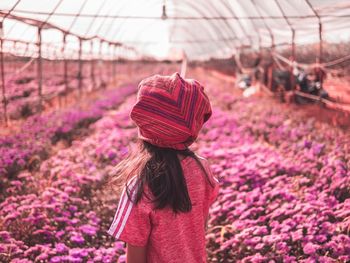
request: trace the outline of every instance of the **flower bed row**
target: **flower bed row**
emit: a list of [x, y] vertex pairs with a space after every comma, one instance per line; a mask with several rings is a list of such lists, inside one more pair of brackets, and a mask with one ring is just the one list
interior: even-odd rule
[[199, 143], [202, 154], [213, 161], [213, 169], [221, 178], [221, 187], [219, 197], [212, 209], [211, 230], [208, 235], [210, 256], [210, 262], [348, 262], [350, 258], [350, 184], [349, 136], [336, 129], [317, 123], [311, 119], [303, 121], [297, 113], [283, 110], [275, 103], [254, 98], [247, 99], [235, 98], [226, 94], [220, 98], [223, 105], [230, 104], [230, 112], [217, 110], [207, 127]]
[[36, 115], [27, 119], [17, 134], [2, 136], [0, 138], [0, 170], [0, 178], [14, 178], [21, 170], [29, 168], [30, 169], [49, 156], [52, 144], [62, 139], [66, 140], [70, 142], [76, 133], [102, 117], [104, 111], [116, 107], [124, 100], [125, 96], [129, 95], [135, 91], [135, 87], [130, 85], [110, 91], [106, 94], [104, 98], [93, 101], [91, 105], [86, 110], [78, 107], [73, 107], [60, 111], [53, 112], [46, 115]]
[[74, 140], [71, 147], [62, 150], [57, 154], [44, 161], [37, 172], [23, 172], [18, 175], [19, 179], [11, 182], [12, 186], [6, 189], [9, 197], [0, 204], [0, 220], [2, 228], [0, 235], [0, 262], [114, 262], [125, 253], [122, 243], [116, 242], [106, 233], [116, 208], [116, 195], [101, 194], [101, 184], [104, 177], [127, 152], [127, 145], [136, 135], [136, 131], [130, 122], [128, 112], [121, 108], [118, 112], [110, 111], [101, 119], [92, 125], [93, 134], [81, 140]]

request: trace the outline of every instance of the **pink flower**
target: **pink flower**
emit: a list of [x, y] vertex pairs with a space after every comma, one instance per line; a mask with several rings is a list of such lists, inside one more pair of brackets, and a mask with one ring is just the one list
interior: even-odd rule
[[57, 243], [55, 247], [57, 252], [60, 253], [65, 253], [68, 249], [68, 247], [63, 243]]
[[126, 256], [125, 255], [121, 255], [118, 259], [118, 262], [116, 263], [125, 263], [126, 261]]
[[320, 243], [322, 243], [326, 241], [327, 239], [328, 238], [324, 235], [316, 235], [315, 238], [316, 241]]
[[119, 241], [118, 241], [116, 242], [115, 243], [115, 249], [118, 250], [124, 250], [124, 243]]
[[85, 225], [80, 226], [80, 230], [85, 234], [87, 235], [92, 236], [96, 235], [97, 229], [97, 227], [90, 225], [87, 224]]
[[303, 249], [304, 253], [308, 255], [313, 255], [315, 254], [317, 250], [320, 246], [309, 242], [309, 243], [306, 244]]
[[254, 248], [256, 250], [261, 250], [265, 245], [262, 243], [257, 244]]
[[75, 233], [71, 236], [70, 240], [75, 243], [78, 244], [79, 244], [81, 245], [85, 243], [85, 240], [83, 236], [79, 233]]

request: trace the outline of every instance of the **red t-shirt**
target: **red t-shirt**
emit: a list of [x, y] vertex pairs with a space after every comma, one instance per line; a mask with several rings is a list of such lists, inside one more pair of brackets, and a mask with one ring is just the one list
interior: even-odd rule
[[[215, 200], [218, 190], [218, 181], [213, 175], [209, 167], [208, 161], [200, 157], [200, 159], [214, 187], [211, 186], [206, 177], [197, 163], [192, 157], [187, 157], [181, 161], [182, 166], [188, 189], [192, 205], [192, 210], [187, 213], [182, 213], [174, 214], [171, 208], [160, 209], [156, 210], [152, 209], [153, 205], [148, 199], [144, 198], [136, 205], [129, 200], [124, 190], [121, 196], [117, 210], [112, 224], [107, 232], [117, 239], [135, 246], [147, 246], [147, 263], [197, 263], [206, 262], [205, 237], [205, 225], [211, 203]], [[135, 180], [133, 178], [130, 183], [130, 190]]]

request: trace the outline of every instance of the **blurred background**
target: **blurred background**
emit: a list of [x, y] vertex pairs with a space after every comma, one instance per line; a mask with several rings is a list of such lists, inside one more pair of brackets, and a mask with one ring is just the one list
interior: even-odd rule
[[[236, 78], [244, 86], [252, 81], [262, 83], [283, 100], [297, 97], [298, 102], [307, 104], [319, 96], [341, 104], [325, 102], [329, 107], [345, 109], [350, 101], [349, 95], [344, 84], [349, 82], [349, 4], [345, 1], [289, 1], [279, 0], [261, 1], [251, 0], [247, 1], [231, 0], [219, 1], [215, 4], [210, 1], [117, 1], [107, 0], [99, 1], [79, 0], [74, 2], [45, 0], [41, 1], [23, 0], [19, 1], [5, 0], [1, 4], [1, 75], [2, 101], [1, 114], [3, 122], [29, 115], [44, 101], [78, 90], [89, 90], [106, 84], [118, 76], [116, 67], [125, 63], [136, 64], [161, 62], [172, 63], [183, 61], [195, 66], [199, 65], [212, 68]], [[317, 96], [304, 98], [300, 91]], [[284, 91], [293, 91], [293, 96], [289, 94], [285, 97]]]

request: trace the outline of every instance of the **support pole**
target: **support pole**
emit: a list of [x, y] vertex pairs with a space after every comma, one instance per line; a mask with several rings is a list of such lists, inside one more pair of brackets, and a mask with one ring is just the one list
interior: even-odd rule
[[38, 41], [37, 43], [38, 49], [38, 61], [37, 68], [38, 84], [38, 88], [39, 106], [39, 111], [42, 111], [42, 105], [43, 101], [42, 92], [42, 54], [42, 30], [39, 26], [37, 33], [37, 37]]
[[[272, 57], [271, 66], [269, 69], [269, 77], [268, 86], [271, 91], [272, 91], [273, 87], [274, 79], [274, 71], [275, 67], [274, 60]], [[269, 30], [271, 39], [271, 52], [274, 53], [275, 49], [275, 45], [274, 36], [271, 32], [270, 28]]]
[[108, 58], [109, 67], [108, 65], [109, 70], [108, 70], [110, 75], [109, 79], [109, 83], [110, 85], [113, 81], [114, 76], [113, 73], [113, 52], [112, 45], [113, 44], [109, 43], [109, 60]]
[[[16, 71], [15, 65], [16, 61], [16, 58], [13, 58], [9, 57], [8, 60], [9, 61], [8, 66], [9, 72], [13, 72]], [[17, 41], [13, 41], [12, 44], [10, 51], [10, 52], [16, 50], [15, 47], [15, 42]]]
[[323, 30], [321, 29], [323, 29], [322, 24], [320, 21], [320, 18], [319, 20], [319, 63], [322, 63], [323, 59], [323, 39], [322, 34]]
[[320, 15], [318, 13], [310, 2], [309, 0], [305, 0], [306, 3], [312, 11], [317, 18], [318, 19], [319, 29], [319, 55], [318, 53], [319, 59], [319, 63], [322, 63], [323, 57], [323, 42], [322, 31], [323, 31], [322, 27], [322, 23]]
[[[13, 71], [16, 72], [19, 66], [18, 64], [18, 60], [14, 59], [13, 60]], [[18, 50], [19, 50], [18, 46], [18, 42], [16, 40], [14, 43], [14, 53], [17, 53], [18, 55]]]
[[4, 39], [3, 38], [4, 34], [3, 29], [3, 21], [1, 21], [0, 24], [0, 59], [1, 77], [1, 81], [2, 97], [3, 111], [3, 115], [5, 126], [8, 126], [7, 103], [6, 92], [5, 81], [4, 62], [4, 58], [3, 43]]
[[296, 33], [294, 27], [292, 30], [292, 50], [291, 54], [292, 52], [292, 58], [294, 62], [296, 60], [296, 56], [295, 47], [296, 47], [295, 42], [295, 35]]
[[78, 87], [80, 95], [82, 92], [82, 73], [83, 75], [82, 71], [83, 69], [82, 54], [82, 40], [83, 39], [79, 38], [79, 50], [78, 67]]
[[321, 18], [320, 16], [313, 6], [310, 2], [309, 0], [304, 0], [313, 12], [316, 17], [317, 17], [319, 26], [319, 43], [318, 58], [316, 62], [316, 69], [318, 69], [318, 70], [317, 74], [320, 80], [321, 88], [323, 85], [323, 75], [321, 72], [320, 63], [322, 63], [323, 59], [323, 41], [322, 32], [323, 30]]
[[295, 52], [295, 29], [293, 25], [286, 14], [278, 0], [275, 0], [275, 2], [284, 18], [290, 29], [292, 34], [291, 45], [292, 50], [291, 51], [291, 59], [293, 62], [293, 64], [289, 67], [290, 75], [290, 87], [293, 91], [295, 87], [295, 79], [293, 74], [294, 66], [294, 62], [296, 61]]
[[102, 49], [103, 41], [100, 41], [99, 50], [99, 67], [100, 83], [99, 85], [101, 88], [104, 84], [104, 79], [102, 75], [102, 61], [103, 63], [102, 54]]
[[94, 43], [92, 39], [91, 41], [91, 66], [91, 70], [90, 74], [91, 73], [92, 89], [94, 89], [96, 85], [95, 80], [95, 60], [93, 51], [94, 49]]
[[262, 40], [260, 35], [258, 32], [258, 43], [259, 53], [262, 58], [262, 51], [263, 53], [262, 46]]
[[314, 68], [318, 76], [321, 87], [323, 87], [324, 73], [324, 72], [321, 67], [321, 63], [323, 62], [323, 44], [322, 29], [323, 29], [320, 17], [319, 18], [319, 52], [318, 59], [316, 59], [316, 65]]
[[65, 55], [67, 40], [67, 36], [65, 33], [63, 36], [63, 45], [62, 50], [63, 60], [64, 66], [63, 64], [64, 69], [63, 67], [64, 73], [63, 71], [64, 77], [65, 93], [66, 97], [68, 93], [68, 63], [67, 59]]
[[[275, 49], [275, 40], [274, 35], [271, 29], [268, 25], [263, 16], [261, 12], [257, 6], [255, 2], [257, 0], [250, 0], [253, 6], [257, 12], [265, 27], [268, 31], [270, 36], [271, 42], [271, 52], [274, 53]], [[267, 84], [269, 89], [272, 90], [273, 78], [274, 61], [271, 57], [271, 64], [267, 70], [268, 70], [268, 75], [267, 73], [268, 79]]]
[[116, 66], [117, 62], [116, 57], [117, 57], [116, 52], [116, 45], [113, 45], [113, 69], [112, 68], [113, 74], [113, 87], [116, 83]]
[[294, 77], [294, 66], [296, 63], [295, 43], [295, 33], [296, 33], [294, 28], [292, 28], [292, 50], [291, 54], [293, 63], [290, 68], [290, 79], [291, 91], [292, 89], [293, 93], [296, 88], [296, 77]]
[[187, 69], [187, 56], [184, 50], [182, 50], [182, 56], [181, 71], [180, 71], [181, 73], [180, 74], [182, 78], [185, 78]]

